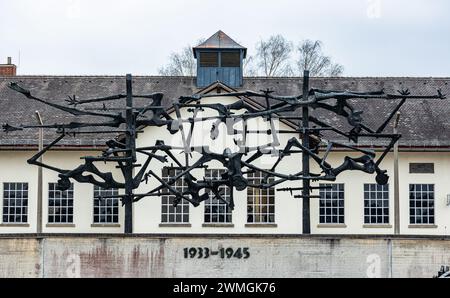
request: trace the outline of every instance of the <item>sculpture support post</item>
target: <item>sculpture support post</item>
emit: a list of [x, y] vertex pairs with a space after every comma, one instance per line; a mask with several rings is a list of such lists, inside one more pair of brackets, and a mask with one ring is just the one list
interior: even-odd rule
[[[302, 198], [303, 202], [302, 207], [302, 219], [303, 223], [302, 228], [302, 234], [311, 234], [310, 227], [310, 182], [309, 178], [310, 174], [309, 155], [304, 152], [302, 154], [302, 166], [303, 176], [308, 178], [303, 180]], [[302, 109], [302, 125], [303, 131], [302, 142], [303, 146], [309, 149], [309, 108], [305, 105]], [[305, 69], [303, 77], [303, 100], [306, 101], [308, 100], [309, 86], [309, 71]]]
[[133, 211], [132, 207], [133, 201], [133, 164], [135, 160], [135, 139], [134, 118], [132, 106], [133, 106], [132, 87], [132, 78], [131, 74], [127, 74], [126, 77], [126, 108], [126, 148], [129, 150], [125, 153], [129, 158], [126, 162], [124, 171], [125, 187], [125, 196], [124, 200], [125, 208], [125, 225], [124, 229], [126, 234], [131, 234], [133, 229]]

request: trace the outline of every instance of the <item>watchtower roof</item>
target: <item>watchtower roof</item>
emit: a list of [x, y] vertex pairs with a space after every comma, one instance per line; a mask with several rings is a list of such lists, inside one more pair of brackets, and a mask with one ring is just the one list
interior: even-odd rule
[[244, 47], [239, 44], [222, 31], [220, 30], [219, 30], [205, 41], [197, 46], [193, 48], [194, 56], [196, 59], [196, 50], [199, 49], [236, 49], [243, 50], [243, 58], [247, 57], [246, 56], [247, 48]]

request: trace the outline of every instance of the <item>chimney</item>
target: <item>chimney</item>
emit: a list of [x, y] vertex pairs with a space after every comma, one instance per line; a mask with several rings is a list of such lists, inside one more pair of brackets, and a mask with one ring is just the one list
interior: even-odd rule
[[16, 65], [12, 64], [12, 60], [11, 57], [7, 57], [7, 63], [5, 64], [0, 64], [0, 77], [3, 76], [16, 76]]

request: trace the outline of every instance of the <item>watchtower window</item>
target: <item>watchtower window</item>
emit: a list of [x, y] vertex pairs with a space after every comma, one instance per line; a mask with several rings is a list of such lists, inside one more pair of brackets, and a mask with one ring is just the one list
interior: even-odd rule
[[218, 67], [218, 52], [204, 52], [200, 54], [200, 66], [203, 67]]
[[240, 53], [238, 52], [222, 52], [221, 55], [221, 66], [224, 67], [240, 67]]

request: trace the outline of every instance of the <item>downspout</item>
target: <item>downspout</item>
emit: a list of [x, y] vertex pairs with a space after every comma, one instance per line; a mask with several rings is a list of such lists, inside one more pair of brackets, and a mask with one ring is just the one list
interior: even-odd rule
[[[399, 171], [398, 148], [398, 142], [396, 142], [393, 149], [394, 151], [394, 234], [397, 234], [396, 235], [400, 234], [400, 210], [399, 187]], [[398, 133], [398, 125], [400, 117], [400, 112], [397, 112], [393, 127], [393, 133], [396, 134]]]
[[[38, 234], [42, 233], [42, 210], [43, 188], [43, 171], [42, 167], [38, 167], [38, 175], [37, 196], [37, 227], [36, 231]], [[39, 133], [38, 150], [41, 151], [43, 150], [43, 128], [39, 128]], [[42, 119], [38, 110], [35, 113], [39, 125], [43, 125]], [[42, 163], [42, 156], [37, 160], [41, 163]]]

